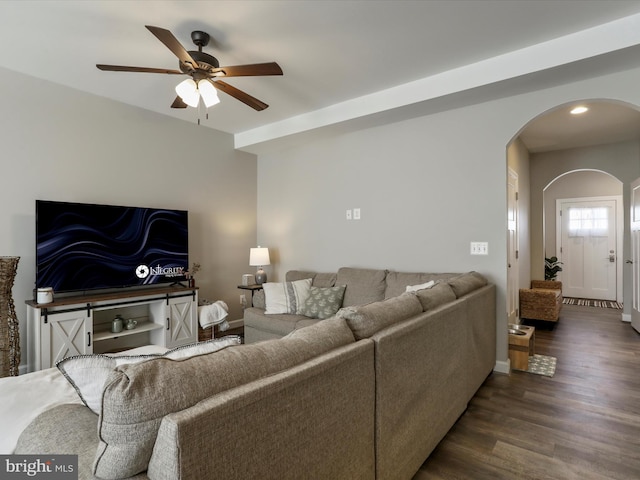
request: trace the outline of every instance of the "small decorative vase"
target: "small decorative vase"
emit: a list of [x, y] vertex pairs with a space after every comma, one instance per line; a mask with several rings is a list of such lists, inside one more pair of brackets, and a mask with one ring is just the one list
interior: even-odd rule
[[112, 321], [111, 332], [114, 333], [118, 333], [122, 332], [124, 324], [123, 323], [123, 319], [121, 315], [116, 315], [116, 316]]
[[15, 310], [12, 294], [12, 289], [17, 271], [17, 268], [20, 257], [0, 257], [0, 377], [11, 376], [16, 376], [19, 374], [20, 354], [20, 348], [19, 325]]

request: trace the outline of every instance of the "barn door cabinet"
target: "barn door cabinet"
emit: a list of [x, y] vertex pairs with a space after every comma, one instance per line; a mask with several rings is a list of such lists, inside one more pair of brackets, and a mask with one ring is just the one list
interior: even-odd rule
[[[28, 355], [28, 370], [33, 371], [54, 367], [58, 361], [71, 356], [87, 354], [115, 352], [150, 344], [172, 348], [196, 342], [198, 333], [198, 320], [197, 316], [198, 294], [197, 288], [173, 287], [157, 287], [141, 290], [62, 297], [49, 304], [39, 304], [31, 300], [27, 301]], [[118, 314], [125, 320], [131, 319], [135, 321], [135, 328], [116, 333], [111, 331], [112, 321]]]

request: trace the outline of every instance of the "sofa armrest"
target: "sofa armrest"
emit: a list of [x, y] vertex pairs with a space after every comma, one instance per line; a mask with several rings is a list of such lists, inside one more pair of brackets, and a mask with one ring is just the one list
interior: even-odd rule
[[258, 290], [254, 292], [253, 291], [252, 302], [252, 306], [258, 308], [264, 309], [266, 308], [266, 304], [264, 290]]

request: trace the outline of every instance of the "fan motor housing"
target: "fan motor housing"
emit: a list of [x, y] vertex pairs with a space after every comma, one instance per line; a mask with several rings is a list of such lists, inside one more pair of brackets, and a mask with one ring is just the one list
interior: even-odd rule
[[[208, 72], [214, 69], [219, 68], [219, 61], [213, 56], [203, 52], [195, 51], [188, 51], [189, 54], [198, 64], [196, 68], [198, 70], [202, 70]], [[190, 65], [186, 65], [180, 62], [180, 70], [185, 73], [190, 74], [192, 70]]]

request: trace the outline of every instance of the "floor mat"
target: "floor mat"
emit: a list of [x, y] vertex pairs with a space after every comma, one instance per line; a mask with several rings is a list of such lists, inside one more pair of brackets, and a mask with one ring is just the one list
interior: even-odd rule
[[605, 308], [621, 309], [624, 307], [621, 303], [614, 301], [584, 299], [568, 297], [564, 297], [563, 300], [563, 304], [585, 306]]
[[527, 372], [544, 376], [553, 377], [555, 373], [557, 361], [556, 357], [535, 354], [535, 355], [529, 357], [528, 368]]

